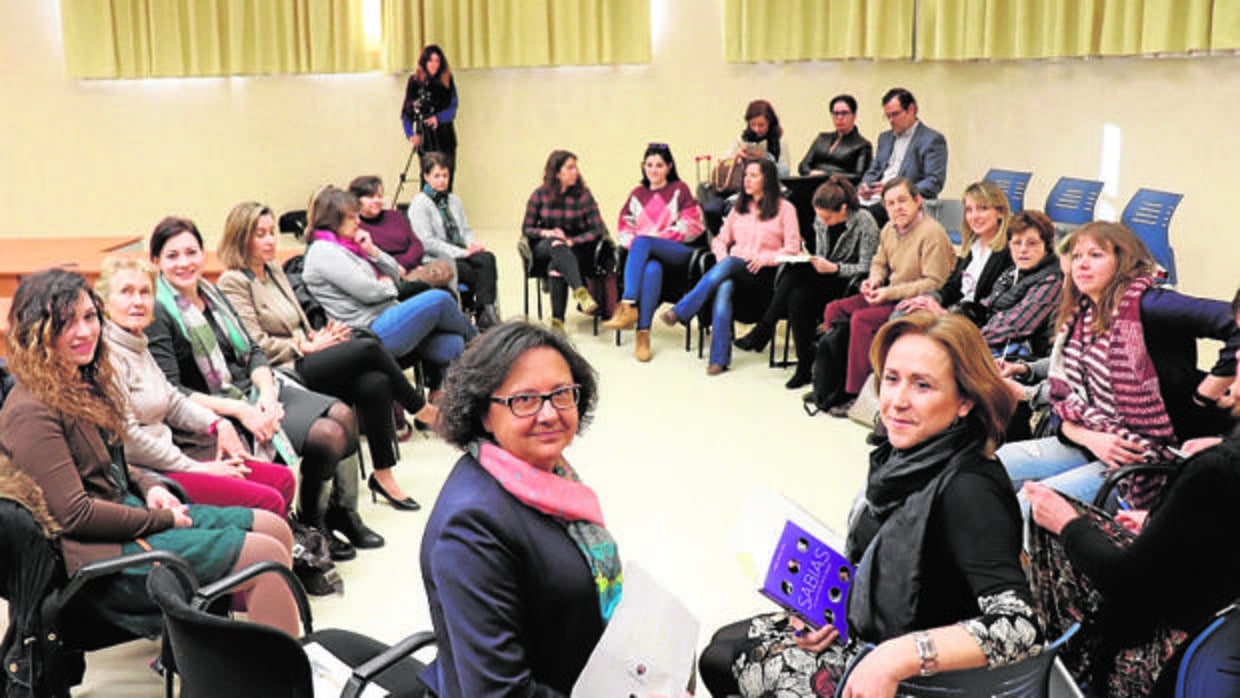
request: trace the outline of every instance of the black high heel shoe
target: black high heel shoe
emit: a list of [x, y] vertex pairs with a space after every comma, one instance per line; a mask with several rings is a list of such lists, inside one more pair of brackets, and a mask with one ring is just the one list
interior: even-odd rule
[[372, 472], [367, 481], [367, 485], [371, 492], [372, 498], [372, 503], [377, 502], [377, 495], [383, 497], [394, 508], [398, 510], [409, 511], [416, 511], [421, 509], [420, 504], [410, 497], [406, 497], [402, 499], [398, 499], [394, 497], [377, 481]]

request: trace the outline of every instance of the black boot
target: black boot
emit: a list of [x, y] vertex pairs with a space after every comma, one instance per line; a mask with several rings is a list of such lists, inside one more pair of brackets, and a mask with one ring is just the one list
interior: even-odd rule
[[753, 327], [747, 334], [735, 340], [734, 344], [737, 348], [748, 351], [757, 352], [761, 352], [772, 339], [773, 332], [771, 328], [765, 324], [760, 322]]
[[786, 383], [785, 387], [790, 390], [797, 389], [809, 385], [812, 381], [812, 368], [806, 364], [799, 362], [793, 375]]
[[475, 315], [475, 323], [480, 333], [484, 332], [494, 326], [501, 322], [494, 304], [487, 304], [478, 308]]
[[363, 549], [372, 549], [381, 547], [386, 543], [382, 536], [365, 526], [356, 510], [337, 507], [331, 507], [327, 512], [324, 518], [324, 522], [327, 528], [346, 537], [353, 547]]

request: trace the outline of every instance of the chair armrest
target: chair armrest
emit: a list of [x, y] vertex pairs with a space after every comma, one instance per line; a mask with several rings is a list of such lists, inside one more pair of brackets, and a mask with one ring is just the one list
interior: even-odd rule
[[1138, 464], [1123, 467], [1109, 471], [1093, 500], [1093, 505], [1102, 510], [1111, 492], [1121, 481], [1138, 474], [1148, 474], [1152, 475], [1165, 474], [1172, 477], [1180, 471], [1180, 465], [1161, 463], [1159, 464]]
[[239, 585], [261, 574], [273, 573], [283, 579], [291, 591], [297, 606], [304, 634], [313, 632], [311, 610], [304, 587], [291, 570], [277, 562], [268, 560], [253, 564], [233, 574], [201, 587], [195, 593], [191, 606], [198, 610], [204, 610], [219, 597], [230, 592]]
[[341, 698], [357, 698], [365, 687], [373, 678], [401, 660], [405, 658], [422, 648], [436, 643], [436, 637], [432, 631], [421, 631], [402, 640], [368, 661], [353, 669], [352, 675], [347, 682], [341, 693]]
[[197, 584], [197, 578], [189, 564], [180, 556], [170, 551], [160, 550], [150, 550], [115, 557], [88, 563], [79, 568], [60, 592], [58, 598], [59, 604], [62, 608], [91, 581], [131, 568], [151, 564], [164, 564], [181, 576], [183, 580]]

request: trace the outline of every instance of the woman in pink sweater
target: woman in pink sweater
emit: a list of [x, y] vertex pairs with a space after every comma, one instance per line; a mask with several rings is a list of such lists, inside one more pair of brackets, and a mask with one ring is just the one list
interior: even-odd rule
[[713, 331], [707, 375], [716, 375], [725, 371], [730, 362], [732, 343], [732, 322], [734, 307], [739, 302], [742, 315], [759, 315], [771, 299], [775, 272], [782, 256], [798, 254], [802, 248], [795, 208], [781, 197], [777, 172], [774, 162], [765, 159], [746, 163], [741, 195], [711, 246], [718, 262], [687, 295], [660, 316], [667, 324], [686, 323], [713, 298]]

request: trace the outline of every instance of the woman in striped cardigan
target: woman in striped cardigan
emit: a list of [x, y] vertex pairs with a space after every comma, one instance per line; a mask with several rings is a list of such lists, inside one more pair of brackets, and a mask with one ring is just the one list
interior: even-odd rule
[[[1092, 499], [1108, 469], [1143, 462], [1173, 460], [1173, 448], [1192, 438], [1222, 433], [1227, 427], [1227, 413], [1216, 405], [1236, 374], [1236, 352], [1240, 347], [1240, 332], [1225, 302], [1187, 296], [1155, 285], [1155, 262], [1143, 244], [1125, 225], [1098, 220], [1075, 231], [1067, 246], [1070, 264], [1052, 357], [1049, 381], [1054, 414], [1062, 421], [1056, 437], [1007, 444], [996, 453], [1018, 487], [1028, 480], [1044, 480], [1055, 489], [1083, 500]], [[1196, 342], [1205, 337], [1226, 343], [1209, 374], [1197, 370]], [[1137, 508], [1153, 496], [1152, 488], [1133, 487], [1130, 498]]]

